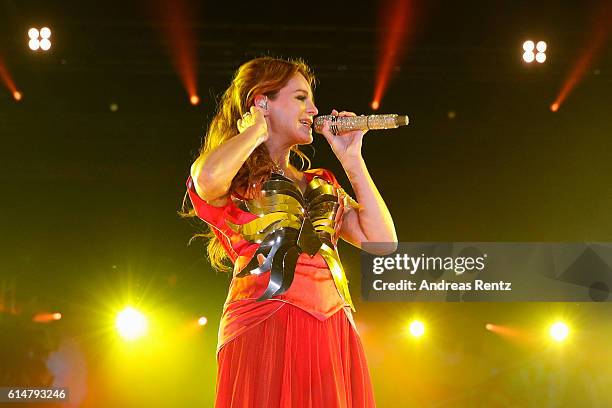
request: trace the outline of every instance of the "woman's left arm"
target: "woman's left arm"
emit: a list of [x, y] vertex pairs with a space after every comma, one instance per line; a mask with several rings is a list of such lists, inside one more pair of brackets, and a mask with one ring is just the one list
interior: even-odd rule
[[[344, 168], [359, 203], [359, 208], [347, 207], [346, 206], [339, 237], [361, 249], [362, 242], [371, 242], [382, 243], [376, 247], [377, 254], [382, 255], [394, 252], [397, 247], [397, 236], [392, 217], [383, 199], [370, 175], [361, 153], [362, 139], [365, 131], [355, 131], [346, 133], [336, 137], [329, 131], [329, 122], [323, 125], [322, 133], [330, 144], [335, 154]], [[351, 112], [338, 112], [334, 109], [331, 115], [342, 116], [356, 116]]]

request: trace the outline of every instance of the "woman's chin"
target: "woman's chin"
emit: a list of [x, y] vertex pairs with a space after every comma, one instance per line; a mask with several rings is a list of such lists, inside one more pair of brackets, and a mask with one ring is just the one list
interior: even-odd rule
[[299, 135], [295, 135], [297, 136], [295, 140], [298, 142], [296, 143], [302, 145], [307, 144], [311, 144], [313, 141], [313, 136], [311, 131], [305, 132], [306, 131], [301, 131]]
[[311, 144], [313, 142], [313, 138], [311, 134], [310, 137], [299, 143], [301, 145]]

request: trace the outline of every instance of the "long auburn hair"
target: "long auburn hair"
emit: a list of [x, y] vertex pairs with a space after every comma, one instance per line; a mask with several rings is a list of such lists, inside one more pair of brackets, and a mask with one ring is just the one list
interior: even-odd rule
[[[315, 88], [315, 77], [310, 67], [300, 59], [281, 59], [266, 56], [253, 59], [241, 65], [235, 73], [231, 83], [220, 99], [216, 112], [209, 126], [200, 149], [198, 158], [205, 156], [217, 147], [238, 134], [237, 121], [252, 107], [256, 95], [262, 94], [275, 101], [279, 92], [295, 74], [302, 74], [311, 87]], [[261, 143], [244, 163], [232, 181], [229, 193], [254, 194], [253, 186], [258, 186], [269, 177], [275, 166], [265, 145]], [[226, 261], [230, 258], [216, 235], [210, 226], [207, 232], [194, 235], [188, 243], [199, 237], [208, 238], [207, 253], [212, 266], [219, 271], [231, 272], [231, 268]], [[192, 218], [197, 216], [188, 196], [187, 192], [184, 197], [182, 207], [178, 214], [184, 218]], [[290, 149], [293, 157], [297, 156], [300, 160], [302, 169], [310, 167], [310, 159], [295, 146]]]

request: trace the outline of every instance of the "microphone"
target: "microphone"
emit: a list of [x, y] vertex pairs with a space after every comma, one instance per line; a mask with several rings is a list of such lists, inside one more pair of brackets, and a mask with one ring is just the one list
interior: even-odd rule
[[409, 119], [407, 115], [387, 114], [379, 114], [381, 115], [342, 116], [324, 115], [316, 117], [314, 121], [314, 128], [317, 133], [321, 134], [325, 119], [330, 119], [330, 132], [336, 136], [349, 131], [360, 130], [390, 129], [408, 125]]

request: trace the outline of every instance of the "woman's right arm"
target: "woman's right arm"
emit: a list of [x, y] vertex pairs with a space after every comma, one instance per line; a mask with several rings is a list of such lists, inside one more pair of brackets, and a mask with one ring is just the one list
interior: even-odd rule
[[192, 165], [190, 173], [197, 193], [204, 200], [210, 203], [225, 197], [228, 193], [233, 179], [244, 163], [256, 148], [268, 138], [267, 123], [263, 113], [259, 108], [253, 106], [250, 110], [251, 114], [238, 121], [239, 134], [229, 139], [204, 156], [200, 156]]

